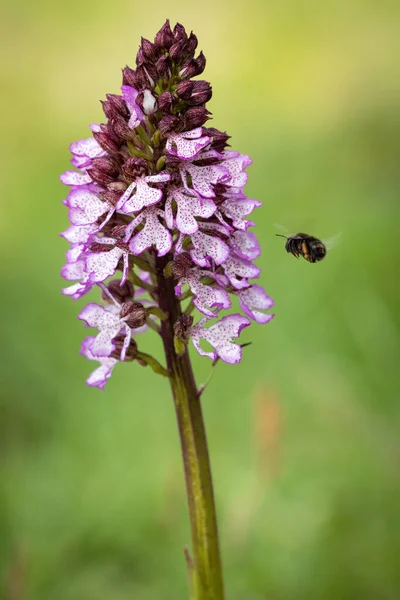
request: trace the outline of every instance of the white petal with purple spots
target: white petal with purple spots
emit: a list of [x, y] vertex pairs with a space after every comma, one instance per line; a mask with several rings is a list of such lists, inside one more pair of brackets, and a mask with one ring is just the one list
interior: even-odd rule
[[[225, 362], [232, 364], [240, 362], [242, 355], [242, 348], [238, 345], [232, 342], [232, 338], [237, 338], [240, 334], [242, 329], [250, 325], [250, 322], [248, 318], [238, 314], [225, 316], [209, 328], [203, 327], [208, 319], [203, 319], [191, 328], [191, 333], [193, 344], [200, 355], [207, 356], [215, 361], [218, 357]], [[214, 351], [208, 352], [201, 348], [200, 343], [201, 338], [213, 345]]]
[[193, 130], [181, 133], [170, 135], [166, 144], [166, 148], [169, 153], [178, 157], [183, 160], [189, 160], [195, 157], [201, 150], [210, 143], [210, 138], [207, 136], [202, 136], [202, 128], [200, 127]]
[[253, 284], [252, 286], [239, 292], [240, 306], [243, 312], [260, 324], [264, 324], [271, 320], [274, 315], [260, 312], [260, 310], [268, 310], [274, 305], [274, 301], [267, 295], [263, 287]]

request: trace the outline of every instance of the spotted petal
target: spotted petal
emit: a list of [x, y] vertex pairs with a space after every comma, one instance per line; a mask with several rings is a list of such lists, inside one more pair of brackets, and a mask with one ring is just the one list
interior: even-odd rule
[[[134, 183], [131, 184], [119, 201], [117, 207], [122, 212], [126, 214], [130, 214], [141, 210], [145, 207], [158, 203], [161, 199], [163, 194], [162, 190], [150, 187], [147, 182], [159, 183], [168, 181], [170, 178], [170, 174], [166, 173], [160, 174], [137, 179]], [[136, 187], [136, 191], [132, 196], [132, 193]]]
[[82, 186], [81, 187], [72, 189], [69, 193], [65, 203], [69, 208], [69, 219], [73, 225], [85, 225], [94, 224], [97, 220], [100, 217], [107, 212], [114, 211], [107, 203], [99, 199], [97, 195], [86, 187]]
[[239, 292], [240, 306], [243, 312], [260, 324], [264, 324], [271, 320], [274, 315], [260, 312], [260, 310], [268, 310], [274, 305], [274, 301], [267, 295], [263, 287], [256, 284], [254, 284], [250, 287]]
[[97, 387], [102, 390], [103, 390], [112, 373], [114, 367], [118, 360], [111, 357], [98, 357], [93, 354], [92, 348], [95, 338], [93, 337], [87, 337], [82, 343], [80, 353], [88, 359], [91, 360], [97, 360], [101, 365], [94, 371], [91, 374], [86, 381], [87, 385]]
[[177, 207], [176, 226], [182, 233], [191, 234], [197, 231], [199, 226], [195, 217], [208, 218], [213, 215], [216, 210], [216, 206], [212, 200], [199, 198], [196, 194], [190, 193], [182, 188], [173, 190], [170, 192], [167, 198], [165, 211], [166, 215], [166, 222], [168, 227], [172, 228], [173, 222], [171, 204], [173, 200], [176, 202]]
[[105, 154], [105, 153], [102, 149], [94, 137], [89, 138], [85, 139], [74, 142], [70, 145], [70, 150], [73, 155], [80, 157], [84, 157], [92, 159]]
[[[215, 361], [219, 357], [225, 362], [232, 364], [240, 362], [242, 355], [242, 348], [238, 345], [232, 342], [232, 338], [238, 338], [242, 329], [250, 325], [250, 322], [248, 318], [238, 314], [225, 316], [209, 328], [202, 327], [206, 320], [202, 320], [191, 329], [191, 333], [193, 344], [200, 355], [207, 356]], [[214, 349], [211, 353], [202, 349], [200, 345], [200, 339], [204, 339], [209, 342]]]
[[115, 348], [113, 340], [123, 327], [126, 333], [125, 342], [127, 338], [129, 343], [124, 343], [124, 348], [121, 353], [121, 360], [124, 360], [127, 346], [130, 342], [131, 330], [121, 318], [110, 309], [115, 307], [103, 307], [94, 303], [89, 303], [77, 317], [82, 320], [90, 327], [95, 327], [99, 329], [99, 333], [94, 340], [92, 344], [91, 350], [94, 356], [109, 356]]
[[243, 187], [246, 183], [248, 178], [248, 174], [244, 172], [244, 169], [252, 163], [252, 161], [249, 156], [233, 151], [223, 151], [222, 156], [223, 161], [222, 165], [229, 171], [230, 177], [224, 184], [229, 186], [239, 188]]
[[86, 243], [89, 239], [98, 229], [97, 225], [89, 224], [90, 225], [79, 226], [71, 225], [67, 230], [60, 234], [63, 237], [72, 244], [82, 243]]
[[129, 248], [133, 254], [138, 255], [145, 251], [153, 245], [157, 248], [158, 256], [163, 256], [168, 253], [172, 245], [172, 237], [168, 230], [160, 223], [159, 218], [164, 216], [163, 212], [153, 207], [144, 210], [135, 220], [135, 226], [140, 222], [145, 221], [144, 228], [130, 239]]
[[202, 136], [202, 127], [197, 128], [186, 132], [170, 135], [167, 141], [166, 146], [167, 151], [171, 154], [177, 156], [182, 160], [189, 160], [193, 158], [206, 146], [210, 143], [210, 138], [207, 136]]
[[244, 218], [251, 213], [255, 208], [261, 206], [261, 202], [256, 200], [247, 198], [244, 195], [237, 198], [231, 197], [226, 200], [221, 206], [221, 213], [231, 219], [234, 227], [240, 230], [246, 230], [249, 226], [254, 225], [254, 223]]
[[231, 245], [235, 251], [242, 259], [247, 260], [254, 260], [260, 256], [261, 252], [260, 246], [254, 233], [246, 231], [236, 231], [231, 235], [230, 240]]
[[214, 287], [201, 283], [200, 279], [203, 273], [204, 272], [192, 270], [188, 276], [181, 279], [176, 289], [179, 296], [181, 286], [187, 283], [194, 295], [193, 302], [197, 309], [204, 314], [210, 317], [215, 317], [215, 312], [211, 311], [210, 308], [223, 309], [227, 309], [231, 306], [231, 302], [228, 293], [218, 286]]
[[191, 178], [193, 189], [205, 198], [214, 198], [216, 195], [213, 188], [213, 184], [221, 183], [229, 179], [230, 175], [227, 169], [220, 165], [197, 166], [190, 162], [186, 162], [181, 165], [180, 169], [183, 185], [189, 189], [187, 174], [189, 174]]
[[82, 173], [77, 171], [71, 170], [66, 170], [61, 176], [60, 174], [60, 179], [63, 184], [69, 186], [78, 186], [90, 184], [92, 181], [91, 177], [86, 173]]
[[[249, 261], [246, 261], [231, 253], [227, 260], [223, 265], [224, 271], [230, 282], [236, 289], [243, 289], [249, 286], [247, 279], [250, 278], [258, 278], [261, 269]], [[218, 275], [216, 277], [218, 281]]]
[[229, 255], [229, 247], [223, 240], [216, 236], [209, 235], [199, 230], [192, 234], [191, 239], [194, 247], [190, 252], [193, 261], [198, 265], [204, 267], [211, 267], [209, 258], [212, 258], [216, 265], [220, 265], [226, 261]]

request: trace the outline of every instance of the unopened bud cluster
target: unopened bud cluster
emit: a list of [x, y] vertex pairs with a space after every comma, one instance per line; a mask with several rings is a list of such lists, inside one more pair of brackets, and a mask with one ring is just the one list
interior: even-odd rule
[[[108, 94], [102, 103], [106, 123], [91, 125], [92, 137], [71, 144], [73, 170], [66, 171], [60, 178], [71, 189], [64, 204], [69, 208], [70, 227], [61, 235], [71, 244], [61, 275], [74, 283], [62, 291], [76, 300], [99, 285], [104, 306], [91, 302], [78, 315], [88, 326], [99, 328], [99, 333], [84, 340], [81, 351], [88, 359], [101, 363], [86, 382], [102, 389], [118, 361], [134, 360], [145, 365], [147, 356], [139, 352], [137, 334], [150, 329], [158, 332], [161, 314], [157, 283], [157, 270], [162, 256], [165, 263], [164, 276], [173, 279], [181, 315], [173, 325], [176, 340], [184, 349], [190, 338], [200, 354], [232, 363], [241, 360], [241, 347], [232, 341], [252, 319], [259, 323], [267, 323], [273, 315], [264, 313], [274, 304], [262, 287], [248, 281], [259, 277], [260, 270], [253, 262], [261, 252], [255, 236], [248, 228], [254, 224], [246, 218], [261, 202], [246, 197], [243, 190], [247, 180], [246, 167], [252, 163], [249, 157], [227, 149], [228, 134], [206, 126], [211, 114], [205, 107], [213, 92], [208, 81], [193, 78], [202, 75], [206, 62], [202, 51], [196, 57], [197, 37], [178, 24], [171, 30], [168, 20], [157, 34], [153, 42], [143, 38], [136, 59], [136, 68], [124, 67], [121, 95]], [[218, 319], [219, 311], [230, 309], [232, 296], [237, 296], [243, 314], [231, 314]], [[200, 345], [202, 338], [210, 343], [214, 350], [207, 352]], [[195, 323], [192, 313], [194, 306], [203, 317]], [[112, 279], [118, 270], [120, 277]]]

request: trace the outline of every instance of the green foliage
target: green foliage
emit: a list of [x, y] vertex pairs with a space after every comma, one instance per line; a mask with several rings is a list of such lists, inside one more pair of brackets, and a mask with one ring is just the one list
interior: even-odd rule
[[[239, 367], [220, 364], [203, 397], [215, 482], [229, 600], [395, 600], [400, 597], [399, 440], [398, 364], [400, 355], [398, 246], [399, 208], [398, 138], [400, 133], [399, 90], [394, 57], [399, 53], [395, 3], [304, 3], [288, 2], [213, 3], [207, 1], [200, 6], [172, 2], [170, 17], [195, 30], [209, 62], [205, 75], [213, 84], [214, 125], [232, 134], [232, 147], [253, 156], [247, 193], [265, 203], [255, 214], [261, 246], [262, 283], [276, 301], [276, 318], [268, 325], [248, 328], [240, 342], [252, 341]], [[60, 295], [62, 266], [67, 244], [56, 235], [67, 227], [66, 210], [60, 203], [66, 192], [56, 178], [67, 167], [69, 142], [89, 135], [87, 124], [102, 118], [98, 100], [119, 87], [119, 67], [133, 62], [140, 35], [151, 37], [165, 18], [136, 3], [121, 2], [118, 9], [92, 2], [82, 5], [37, 2], [33, 11], [25, 0], [22, 11], [6, 8], [2, 43], [7, 60], [2, 79], [2, 253], [2, 397], [0, 407], [0, 570], [7, 600], [175, 600], [188, 597], [183, 548], [190, 540], [179, 445], [168, 381], [133, 363], [118, 365], [104, 393], [85, 387], [84, 381], [93, 366], [77, 354], [86, 331], [75, 316], [86, 301], [74, 302]], [[312, 265], [286, 254], [272, 224], [276, 223], [325, 238], [342, 231], [342, 242], [320, 263]], [[139, 339], [139, 349], [162, 359], [160, 346], [147, 334]], [[209, 360], [193, 357], [198, 383], [206, 380], [212, 366]]]

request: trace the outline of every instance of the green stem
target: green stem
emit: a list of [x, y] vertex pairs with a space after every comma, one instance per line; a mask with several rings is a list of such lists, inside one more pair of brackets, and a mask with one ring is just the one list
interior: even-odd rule
[[164, 277], [164, 267], [173, 258], [166, 256], [156, 260], [159, 306], [168, 315], [167, 319], [161, 322], [161, 331], [175, 406], [181, 443], [192, 535], [194, 580], [192, 587], [193, 600], [223, 600], [224, 596], [215, 504], [206, 436], [200, 401], [187, 348], [182, 355], [177, 355], [174, 346], [174, 336], [173, 325], [182, 314], [179, 300], [175, 296], [173, 279]]

